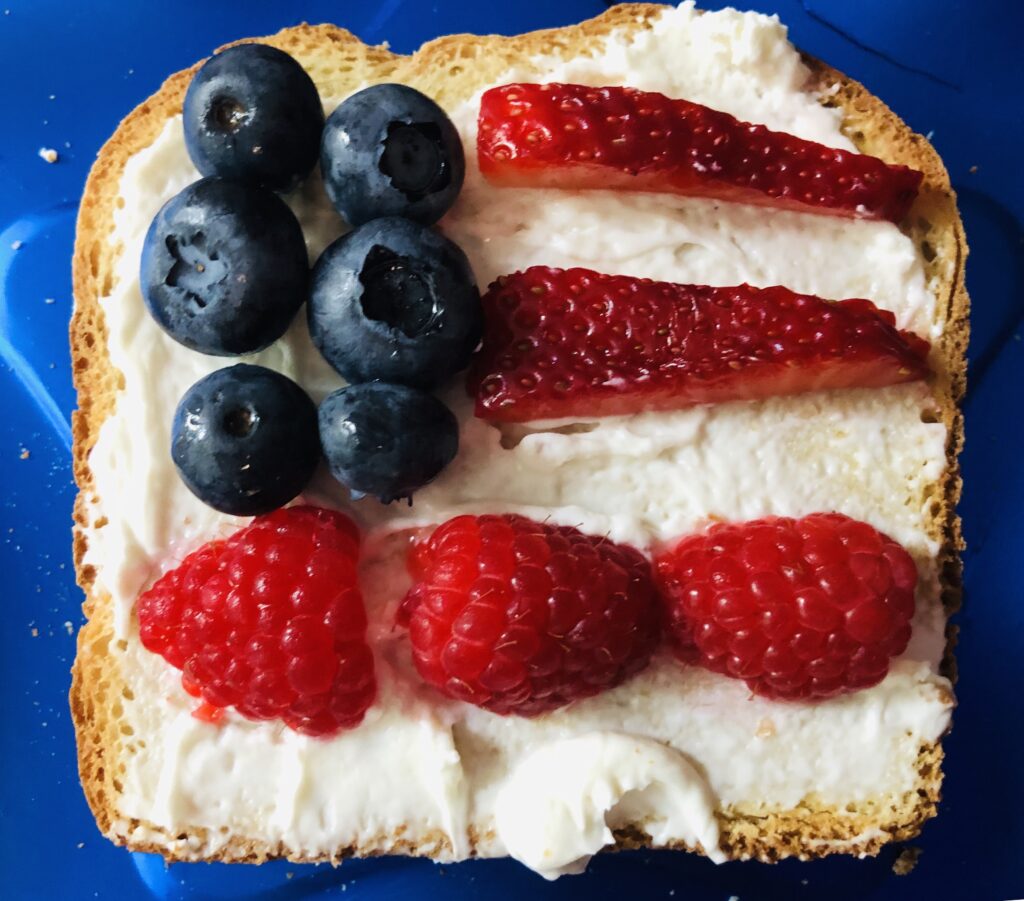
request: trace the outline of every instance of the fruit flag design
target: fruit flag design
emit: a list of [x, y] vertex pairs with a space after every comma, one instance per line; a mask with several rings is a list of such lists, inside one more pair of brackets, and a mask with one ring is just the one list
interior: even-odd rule
[[[883, 386], [927, 377], [928, 342], [896, 328], [894, 316], [861, 299], [832, 302], [779, 287], [707, 287], [536, 266], [495, 281], [482, 301], [466, 254], [430, 227], [456, 202], [465, 172], [459, 133], [437, 103], [402, 84], [376, 85], [351, 96], [325, 122], [315, 86], [295, 60], [272, 48], [249, 44], [216, 54], [196, 74], [184, 102], [184, 140], [201, 178], [162, 206], [147, 234], [139, 272], [146, 307], [170, 337], [196, 352], [232, 357], [267, 347], [281, 336], [307, 298], [310, 335], [324, 357], [349, 383], [315, 407], [303, 389], [278, 372], [244, 363], [216, 371], [188, 389], [173, 425], [173, 458], [184, 481], [208, 506], [235, 515], [262, 514], [233, 535], [203, 544], [138, 598], [141, 644], [181, 671], [182, 687], [199, 700], [194, 716], [217, 724], [227, 708], [321, 738], [359, 725], [378, 692], [358, 576], [359, 529], [338, 511], [289, 504], [308, 484], [323, 452], [333, 475], [356, 495], [408, 499], [452, 461], [458, 449], [458, 421], [431, 392], [470, 363], [468, 384], [482, 418], [506, 421], [623, 414], [824, 389]], [[681, 660], [745, 681], [753, 692], [778, 699], [818, 699], [876, 684], [909, 640], [917, 572], [906, 550], [871, 527], [836, 513], [718, 525], [658, 553], [654, 568], [640, 549], [514, 514], [451, 518], [410, 551], [413, 584], [398, 610], [420, 678], [446, 695], [504, 715], [536, 716], [614, 687], [646, 667], [664, 633]], [[658, 191], [855, 217], [901, 220], [916, 197], [922, 173], [752, 125], [700, 105], [630, 88], [511, 84], [484, 92], [479, 115], [478, 154], [481, 172], [495, 185]], [[290, 189], [309, 175], [319, 151], [327, 195], [353, 229], [325, 249], [310, 275], [301, 224], [272, 190]]]
[[894, 316], [861, 298], [832, 302], [779, 287], [760, 289], [747, 285], [725, 288], [675, 284], [597, 273], [590, 270], [533, 267], [497, 280], [484, 298], [485, 324], [484, 342], [470, 369], [469, 390], [476, 395], [476, 415], [485, 419], [514, 422], [575, 416], [623, 415], [649, 410], [668, 410], [692, 405], [851, 387], [878, 387], [926, 377], [928, 342], [896, 328]]
[[510, 186], [611, 189], [665, 192], [845, 216], [900, 221], [912, 205], [923, 178], [922, 173], [866, 155], [833, 148], [743, 121], [702, 105], [628, 87], [592, 87], [570, 84], [510, 84], [486, 90], [481, 99], [477, 145], [480, 170], [494, 184]]

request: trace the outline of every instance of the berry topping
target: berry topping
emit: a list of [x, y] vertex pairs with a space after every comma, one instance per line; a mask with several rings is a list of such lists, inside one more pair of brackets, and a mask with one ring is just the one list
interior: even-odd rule
[[459, 433], [457, 419], [446, 406], [430, 394], [400, 385], [372, 382], [343, 388], [328, 396], [319, 407], [320, 440], [330, 469], [335, 478], [350, 489], [355, 498], [373, 494], [385, 503], [412, 496], [413, 492], [434, 479], [455, 456], [458, 448]]
[[536, 522], [517, 515], [466, 516], [451, 519], [436, 529], [425, 544], [412, 552], [411, 567], [416, 581], [403, 602], [398, 618], [408, 625], [415, 665], [423, 679], [449, 696], [503, 714], [534, 716], [615, 686], [646, 666], [658, 638], [659, 610], [651, 569], [645, 558], [633, 548], [583, 534], [575, 528]]
[[431, 99], [405, 84], [378, 84], [361, 90], [340, 104], [326, 121], [321, 148], [321, 165], [326, 191], [337, 210], [353, 226], [384, 216], [402, 216], [426, 224], [433, 224], [453, 205], [463, 183], [465, 171], [464, 154], [459, 134], [443, 110]]
[[432, 229], [401, 218], [382, 218], [359, 227], [328, 246], [314, 267], [308, 307], [309, 327], [314, 342], [331, 365], [350, 383], [378, 380], [429, 390], [464, 368], [480, 337], [481, 315], [479, 296], [470, 264], [461, 249]]
[[201, 501], [222, 512], [242, 516], [266, 513], [289, 502], [306, 487], [320, 458], [315, 405], [303, 390], [289, 378], [261, 366], [239, 364], [216, 371], [195, 383], [180, 401], [173, 420], [171, 454], [182, 480]]
[[367, 622], [357, 576], [359, 536], [355, 525], [340, 513], [301, 505], [262, 516], [227, 539], [212, 541], [198, 549], [141, 595], [137, 605], [141, 642], [181, 671], [184, 688], [203, 701], [196, 714], [211, 722], [219, 718], [209, 708], [232, 707], [251, 720], [280, 719], [296, 731], [322, 737], [358, 725], [375, 698], [376, 688], [373, 657], [365, 638]]
[[196, 168], [204, 175], [215, 175], [280, 191], [290, 190], [309, 174], [317, 160], [325, 116], [316, 87], [301, 65], [287, 53], [265, 44], [249, 43], [228, 48], [209, 59], [193, 77], [184, 100], [183, 119], [186, 148]]
[[215, 355], [238, 355], [258, 351], [270, 345], [285, 332], [305, 298], [308, 279], [308, 259], [301, 227], [288, 206], [273, 193], [217, 178], [206, 178], [190, 185], [160, 208], [147, 233], [142, 253], [140, 282], [145, 303], [153, 318], [173, 339], [194, 350]]
[[822, 698], [870, 687], [885, 678], [891, 658], [906, 649], [911, 630], [917, 572], [913, 560], [901, 546], [867, 524], [836, 513], [816, 514], [798, 520], [772, 517], [740, 524], [718, 524], [703, 534], [686, 537], [656, 560], [657, 575], [662, 585], [676, 654], [683, 661], [744, 680], [752, 692], [766, 697], [792, 700]]
[[928, 342], [910, 333], [896, 330], [894, 316], [865, 300], [827, 301], [780, 287], [760, 289], [745, 285], [725, 288], [674, 284], [596, 273], [589, 270], [534, 267], [494, 282], [484, 299], [485, 331], [482, 347], [472, 365], [468, 385], [476, 397], [476, 415], [486, 419], [516, 422], [559, 417], [617, 415], [826, 389], [884, 386], [926, 377]]
[[591, 87], [569, 84], [511, 84], [487, 90], [482, 97], [479, 117], [478, 150], [480, 170], [493, 183], [509, 186], [544, 186], [575, 189], [587, 188], [666, 192], [821, 213], [900, 221], [912, 206], [922, 179], [922, 173], [866, 155], [829, 147], [738, 120], [728, 114], [693, 103], [627, 87]]

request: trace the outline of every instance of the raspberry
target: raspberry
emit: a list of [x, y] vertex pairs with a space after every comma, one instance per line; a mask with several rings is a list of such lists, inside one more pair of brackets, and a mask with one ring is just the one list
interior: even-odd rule
[[745, 681], [752, 692], [766, 697], [793, 700], [828, 697], [873, 686], [885, 678], [891, 658], [905, 650], [910, 636], [917, 572], [910, 555], [898, 544], [869, 525], [836, 513], [818, 513], [799, 519], [772, 517], [740, 524], [717, 524], [703, 534], [686, 537], [655, 561], [668, 612], [669, 626], [678, 658]]
[[570, 84], [509, 84], [488, 90], [481, 98], [477, 146], [480, 170], [492, 182], [504, 186], [615, 189], [664, 192], [836, 215], [900, 221], [909, 211], [923, 179], [922, 173], [901, 165], [890, 165], [872, 156], [833, 148], [753, 124], [693, 102], [626, 87], [592, 87]]
[[926, 377], [928, 341], [896, 328], [893, 314], [859, 298], [832, 302], [779, 287], [714, 287], [657, 282], [577, 268], [565, 270], [538, 266], [496, 280], [483, 299], [486, 323], [482, 347], [474, 359], [467, 386], [476, 396], [476, 415], [484, 419], [517, 422], [550, 418], [617, 415], [818, 390], [884, 386]]
[[465, 516], [447, 521], [411, 553], [411, 565], [419, 577], [403, 602], [398, 619], [408, 625], [415, 665], [423, 679], [449, 696], [503, 714], [534, 716], [617, 685], [647, 665], [659, 634], [659, 612], [653, 575], [646, 559], [636, 549], [585, 535], [575, 528], [539, 523], [518, 515]]
[[232, 706], [245, 717], [258, 720], [279, 718], [296, 731], [319, 737], [360, 724], [376, 693], [373, 657], [365, 639], [367, 622], [357, 577], [359, 534], [354, 524], [339, 512], [299, 505], [261, 516], [226, 540], [211, 541], [188, 556], [179, 566], [164, 575], [140, 597], [137, 606], [142, 644], [181, 670], [184, 689], [203, 701], [196, 715], [213, 722], [218, 718], [211, 709]]

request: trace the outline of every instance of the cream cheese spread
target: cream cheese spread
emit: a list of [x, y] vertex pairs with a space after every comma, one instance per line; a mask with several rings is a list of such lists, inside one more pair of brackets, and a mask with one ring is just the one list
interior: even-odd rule
[[[251, 722], [229, 712], [218, 727], [196, 720], [176, 670], [140, 646], [133, 608], [139, 592], [198, 545], [244, 523], [203, 506], [179, 481], [168, 453], [171, 413], [186, 388], [227, 361], [191, 352], [165, 335], [147, 314], [139, 291], [138, 262], [146, 229], [160, 205], [196, 178], [177, 117], [125, 167], [112, 240], [121, 247], [114, 288], [103, 301], [111, 363], [124, 375], [124, 387], [89, 459], [97, 497], [87, 559], [114, 605], [118, 663], [133, 699], [123, 702], [127, 751], [115, 832], [162, 830], [165, 837], [203, 828], [206, 854], [236, 836], [284, 847], [294, 856], [328, 855], [349, 846], [387, 850], [399, 842], [446, 859], [482, 855], [512, 854], [546, 875], [576, 866], [609, 841], [609, 826], [641, 818], [656, 843], [686, 843], [719, 858], [715, 812], [735, 805], [766, 811], [789, 809], [810, 793], [841, 810], [847, 803], [914, 790], [917, 751], [945, 731], [952, 701], [948, 682], [936, 673], [945, 637], [927, 495], [946, 467], [945, 431], [925, 385], [830, 393], [599, 420], [496, 427], [476, 419], [460, 383], [444, 396], [460, 418], [460, 456], [410, 507], [351, 501], [322, 471], [306, 499], [347, 509], [367, 530], [362, 573], [380, 684], [379, 699], [359, 728], [325, 741], [301, 736], [275, 723]], [[442, 521], [460, 512], [514, 510], [632, 543], [645, 551], [708, 522], [837, 510], [869, 522], [905, 545], [918, 563], [921, 579], [912, 644], [879, 686], [820, 704], [782, 704], [751, 697], [742, 683], [658, 657], [647, 670], [613, 691], [534, 720], [500, 716], [441, 698], [418, 684], [392, 617], [407, 583], [402, 563], [407, 529]], [[469, 170], [462, 196], [440, 226], [466, 250], [482, 287], [497, 275], [535, 264], [575, 266], [679, 282], [777, 284], [831, 298], [866, 297], [894, 312], [900, 325], [934, 339], [942, 329], [916, 247], [893, 225], [655, 195], [490, 188], [475, 169], [475, 96], [450, 112], [466, 143]], [[829, 145], [853, 149], [840, 130], [840, 116], [805, 89], [807, 72], [777, 19], [729, 10], [699, 15], [686, 3], [638, 35], [611, 35], [593, 56], [572, 61], [533, 58], [503, 78], [631, 85], [687, 98]], [[297, 380], [317, 401], [343, 383], [312, 346], [302, 314], [281, 341], [246, 360], [274, 368]], [[315, 176], [289, 200], [304, 226], [311, 260], [344, 229]], [[179, 853], [197, 850], [196, 838], [177, 840]]]
[[[591, 856], [613, 840], [612, 827], [642, 822], [655, 843], [683, 842], [690, 848], [703, 847], [717, 863], [726, 859], [718, 847], [718, 825], [714, 815], [714, 799], [705, 781], [681, 753], [659, 742], [611, 732], [593, 732], [547, 743], [528, 753], [512, 772], [497, 797], [494, 820], [510, 854], [547, 878], [583, 872]], [[546, 811], [538, 821], [537, 809]]]

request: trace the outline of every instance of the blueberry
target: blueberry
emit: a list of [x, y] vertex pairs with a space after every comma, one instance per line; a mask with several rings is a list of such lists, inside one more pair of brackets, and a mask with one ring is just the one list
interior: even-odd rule
[[411, 496], [413, 492], [434, 479], [455, 456], [458, 448], [458, 423], [452, 412], [432, 395], [405, 386], [375, 382], [344, 387], [325, 398], [318, 409], [320, 441], [331, 472], [337, 480], [349, 488], [355, 497], [372, 494], [385, 503]]
[[459, 134], [443, 110], [431, 99], [404, 84], [378, 84], [352, 95], [334, 110], [324, 128], [321, 149], [321, 168], [327, 193], [337, 210], [351, 225], [359, 225], [378, 217], [399, 215], [427, 224], [434, 223], [454, 204], [465, 176], [465, 158]]
[[289, 190], [310, 173], [317, 159], [324, 122], [323, 108], [315, 85], [300, 64], [287, 53], [267, 45], [252, 43], [231, 47], [210, 58], [193, 77], [184, 100], [183, 119], [186, 148], [200, 174], [221, 176], [276, 190]]
[[325, 250], [314, 267], [307, 313], [312, 338], [330, 364], [350, 382], [378, 380], [426, 389], [436, 386], [466, 365], [480, 338], [482, 318], [479, 294], [466, 256], [454, 243], [427, 227], [399, 218], [383, 218], [365, 224], [337, 240]]
[[293, 499], [308, 483], [320, 457], [316, 407], [306, 393], [292, 380], [266, 367], [240, 364], [218, 370], [195, 383], [180, 401], [173, 420], [171, 454], [183, 482], [201, 500], [218, 511], [248, 517], [273, 510]]
[[192, 184], [162, 206], [146, 234], [141, 263], [141, 288], [145, 302], [154, 319], [170, 336], [191, 349], [214, 355], [238, 355], [263, 349], [283, 334], [304, 300], [308, 279], [308, 259], [301, 227], [288, 206], [272, 192], [216, 178], [206, 178]]

